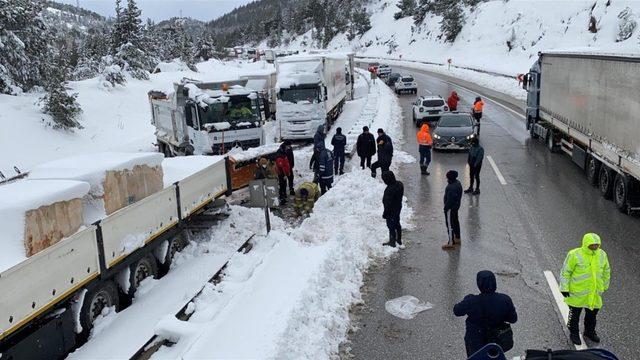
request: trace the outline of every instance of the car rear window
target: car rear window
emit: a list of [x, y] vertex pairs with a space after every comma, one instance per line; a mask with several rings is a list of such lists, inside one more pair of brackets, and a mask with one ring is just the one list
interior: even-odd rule
[[439, 99], [435, 99], [437, 100], [425, 100], [422, 105], [426, 107], [439, 107], [444, 105], [444, 101]]
[[403, 77], [402, 80], [404, 82], [412, 82], [415, 80], [411, 77]]

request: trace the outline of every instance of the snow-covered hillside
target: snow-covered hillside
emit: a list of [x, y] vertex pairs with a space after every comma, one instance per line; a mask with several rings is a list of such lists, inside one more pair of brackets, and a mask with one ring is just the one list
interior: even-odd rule
[[112, 88], [104, 88], [99, 77], [82, 81], [70, 82], [71, 92], [78, 93], [78, 101], [83, 110], [80, 121], [85, 128], [74, 132], [53, 129], [49, 124], [50, 117], [41, 113], [38, 103], [41, 93], [27, 93], [16, 96], [0, 94], [0, 141], [0, 171], [7, 177], [14, 175], [14, 165], [24, 171], [44, 162], [76, 154], [90, 153], [106, 151], [153, 151], [155, 139], [154, 128], [150, 122], [151, 118], [147, 92], [153, 89], [171, 90], [174, 83], [185, 77], [209, 81], [220, 81], [236, 79], [239, 75], [264, 71], [266, 65], [262, 63], [249, 63], [223, 62], [211, 60], [198, 64], [198, 73], [182, 69], [174, 63], [162, 64], [162, 72], [151, 75], [150, 80], [140, 80], [129, 78], [125, 85]]
[[[394, 21], [394, 15], [398, 10], [396, 0], [373, 0], [369, 7], [372, 28], [360, 38], [348, 42], [346, 34], [341, 34], [332, 40], [327, 48], [355, 50], [361, 55], [397, 58], [443, 63], [449, 58], [457, 65], [510, 74], [521, 73], [528, 69], [540, 50], [585, 48], [616, 53], [640, 53], [640, 32], [636, 26], [640, 12], [640, 1], [626, 0], [591, 0], [557, 1], [538, 0], [512, 1], [495, 0], [481, 3], [476, 8], [465, 8], [465, 24], [454, 43], [447, 43], [440, 39], [440, 23], [443, 17], [429, 14], [420, 26], [416, 26], [411, 16]], [[310, 32], [297, 38], [291, 43], [290, 48], [303, 49], [303, 43], [310, 43]], [[598, 32], [592, 33], [589, 29], [592, 15]], [[626, 39], [621, 41], [619, 34], [622, 28]]]

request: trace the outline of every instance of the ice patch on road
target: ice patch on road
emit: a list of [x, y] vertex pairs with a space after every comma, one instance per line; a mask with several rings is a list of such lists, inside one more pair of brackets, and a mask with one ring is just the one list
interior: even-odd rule
[[433, 308], [433, 305], [427, 302], [422, 302], [417, 298], [408, 294], [403, 296], [390, 300], [385, 303], [385, 307], [386, 311], [395, 316], [404, 319], [408, 320], [412, 319], [419, 314], [419, 313]]

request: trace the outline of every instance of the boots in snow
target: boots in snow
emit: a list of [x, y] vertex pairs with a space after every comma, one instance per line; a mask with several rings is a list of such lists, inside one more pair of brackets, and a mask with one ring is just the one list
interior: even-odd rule
[[578, 345], [582, 345], [582, 342], [578, 333], [571, 333], [570, 336], [570, 340], [571, 340], [573, 344]]
[[461, 241], [460, 237], [454, 236], [453, 239], [453, 244], [455, 245], [459, 245], [457, 246], [461, 245]]
[[395, 249], [396, 245], [395, 242], [390, 241], [382, 244], [383, 246], [387, 246], [394, 247]]
[[475, 192], [474, 190], [472, 194], [475, 195], [479, 195], [480, 193], [479, 187], [477, 190], [476, 188]]
[[450, 243], [445, 243], [447, 244], [442, 245], [442, 250], [446, 250], [446, 251], [450, 250], [454, 250], [456, 247], [455, 245]]
[[464, 189], [464, 193], [469, 194], [469, 193], [473, 193], [473, 189], [471, 187], [469, 188], [465, 190]]

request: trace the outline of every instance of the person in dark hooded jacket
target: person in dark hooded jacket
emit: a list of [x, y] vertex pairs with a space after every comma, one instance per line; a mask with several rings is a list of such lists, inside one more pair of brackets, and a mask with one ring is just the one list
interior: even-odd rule
[[363, 126], [363, 131], [358, 137], [356, 145], [357, 153], [360, 158], [360, 165], [362, 169], [365, 169], [365, 164], [369, 169], [371, 166], [371, 160], [372, 156], [376, 153], [376, 142], [374, 136], [369, 132], [369, 128], [367, 126]]
[[[474, 138], [471, 143], [472, 145], [469, 150], [468, 157], [468, 163], [470, 171], [470, 185], [468, 189], [463, 192], [466, 193], [472, 193], [476, 195], [480, 194], [479, 185], [480, 187], [480, 180], [479, 176], [481, 171], [484, 155], [484, 151], [483, 147], [479, 145], [478, 138]], [[475, 190], [473, 189], [474, 185], [474, 180], [476, 185]]]
[[334, 174], [338, 175], [339, 173], [340, 175], [344, 174], [345, 153], [346, 141], [346, 136], [342, 134], [342, 128], [338, 127], [336, 130], [336, 134], [332, 137], [331, 143], [333, 147], [334, 159]]
[[314, 135], [314, 149], [320, 143], [324, 144], [326, 136], [325, 132], [324, 131], [324, 125], [319, 125], [315, 134]]
[[454, 315], [459, 317], [467, 315], [465, 338], [464, 336], [467, 357], [469, 357], [488, 343], [487, 338], [487, 330], [494, 329], [505, 322], [513, 324], [517, 321], [517, 313], [511, 298], [508, 295], [496, 292], [497, 287], [495, 275], [490, 271], [485, 270], [477, 273], [477, 285], [481, 293], [477, 295], [470, 294], [465, 296], [463, 300], [455, 305], [453, 309]]
[[383, 195], [383, 217], [386, 221], [387, 226], [389, 230], [389, 241], [383, 244], [388, 246], [395, 247], [397, 243], [403, 249], [402, 238], [402, 231], [400, 221], [400, 215], [402, 207], [402, 202], [404, 191], [403, 183], [396, 180], [394, 173], [391, 171], [383, 171], [381, 175], [384, 183], [387, 185]]
[[391, 138], [381, 128], [377, 130], [378, 138], [376, 139], [377, 147], [377, 161], [371, 165], [371, 173], [372, 177], [376, 178], [376, 172], [377, 168], [381, 168], [382, 172], [389, 170], [392, 160], [393, 154], [393, 147]]
[[449, 250], [454, 249], [456, 245], [460, 245], [461, 241], [460, 236], [460, 226], [458, 216], [458, 211], [460, 207], [462, 194], [463, 192], [461, 183], [457, 180], [458, 172], [454, 170], [450, 170], [446, 174], [448, 184], [445, 190], [444, 199], [444, 211], [448, 224], [450, 227], [450, 236], [447, 244], [442, 246], [442, 250]]

